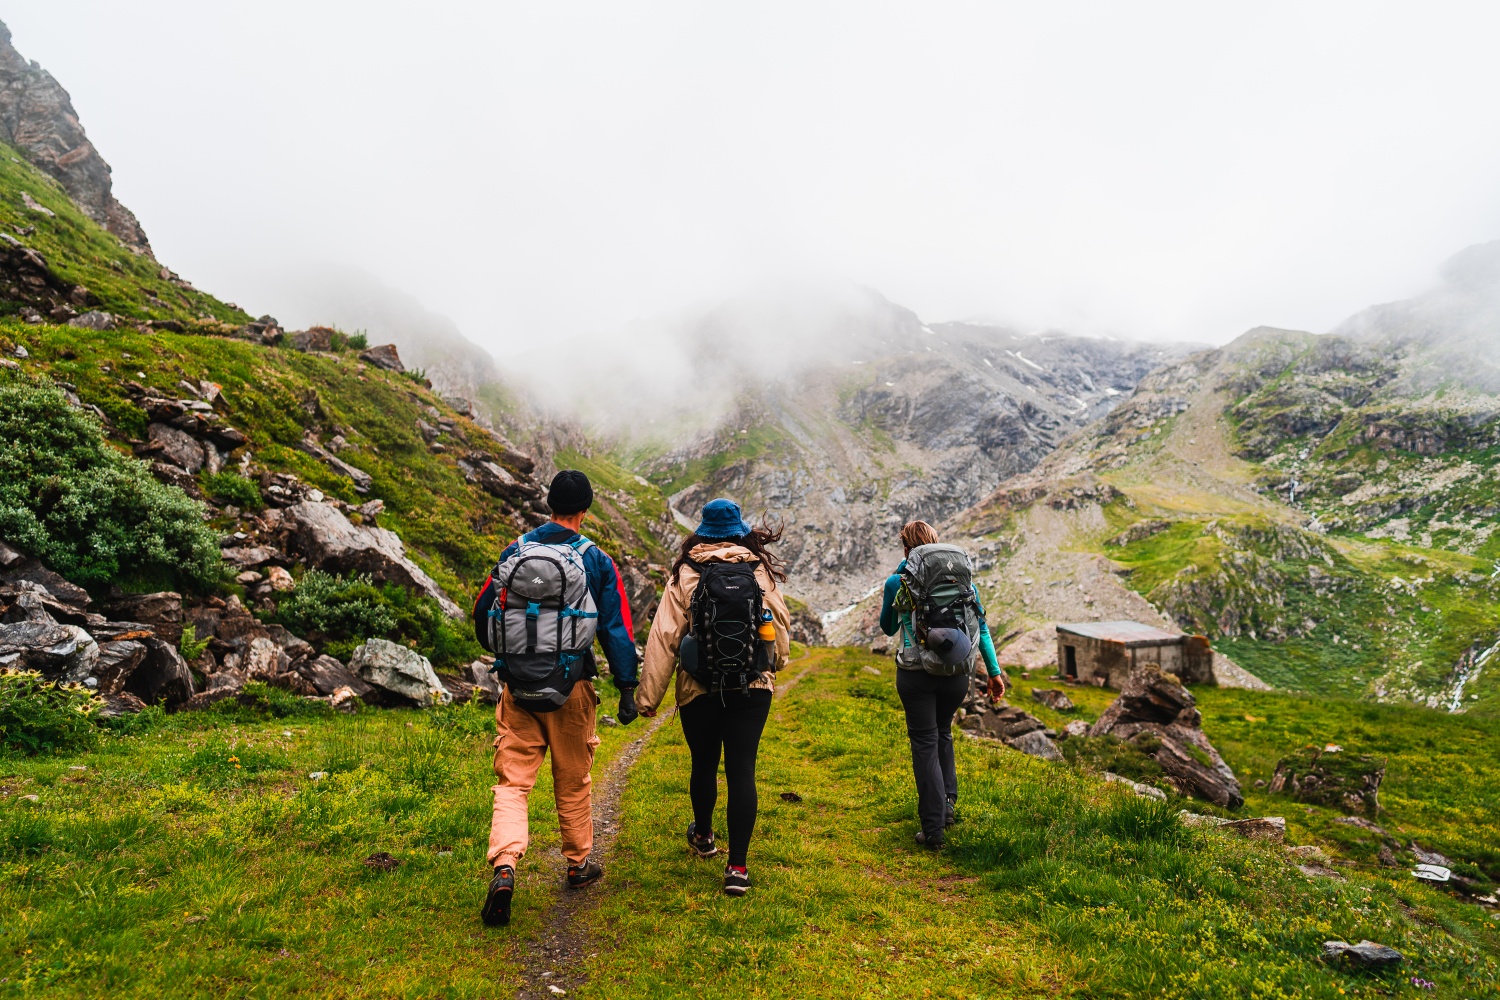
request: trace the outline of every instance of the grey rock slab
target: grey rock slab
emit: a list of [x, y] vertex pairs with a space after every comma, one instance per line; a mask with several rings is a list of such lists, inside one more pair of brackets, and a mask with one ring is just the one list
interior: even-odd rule
[[99, 647], [91, 635], [79, 626], [31, 621], [0, 625], [0, 667], [22, 670], [37, 670], [48, 680], [79, 683], [92, 676], [99, 657]]
[[1153, 786], [1137, 782], [1120, 775], [1109, 772], [1104, 772], [1103, 776], [1107, 782], [1122, 784], [1139, 796], [1165, 801], [1167, 797], [1163, 791]]
[[452, 696], [438, 677], [427, 659], [409, 648], [384, 639], [371, 639], [356, 649], [350, 661], [350, 668], [363, 680], [374, 687], [425, 707], [452, 703]]
[[125, 689], [149, 705], [163, 701], [170, 708], [177, 708], [190, 700], [195, 693], [195, 686], [189, 666], [179, 653], [175, 642], [166, 642], [156, 637], [142, 640], [147, 649], [147, 655], [143, 663], [135, 669], [125, 684]]
[[159, 453], [166, 461], [191, 474], [195, 474], [203, 468], [206, 460], [203, 444], [183, 430], [165, 423], [151, 423], [147, 429], [147, 436], [151, 443], [160, 446]]
[[1323, 958], [1331, 960], [1341, 960], [1363, 968], [1380, 968], [1389, 967], [1400, 963], [1404, 957], [1400, 952], [1390, 947], [1364, 939], [1354, 946], [1342, 941], [1337, 940], [1324, 942], [1323, 949]]
[[372, 346], [358, 355], [361, 360], [373, 366], [396, 372], [406, 372], [405, 367], [394, 344]]
[[1005, 740], [1008, 745], [1015, 749], [1032, 756], [1051, 761], [1060, 762], [1066, 759], [1042, 730], [1033, 730]]
[[303, 661], [296, 665], [296, 670], [309, 680], [321, 695], [333, 696], [342, 688], [347, 688], [358, 698], [368, 700], [375, 690], [338, 660], [330, 656], [322, 655], [311, 660]]
[[311, 565], [331, 572], [368, 573], [378, 581], [392, 581], [431, 596], [451, 618], [465, 618], [465, 612], [454, 603], [429, 576], [407, 557], [399, 537], [387, 529], [366, 525], [355, 525], [337, 509], [327, 504], [303, 501], [284, 508], [282, 522], [289, 530], [293, 546]]

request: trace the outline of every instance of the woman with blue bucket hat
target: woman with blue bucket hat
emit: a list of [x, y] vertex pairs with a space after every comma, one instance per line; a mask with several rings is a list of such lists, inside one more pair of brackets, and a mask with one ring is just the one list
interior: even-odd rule
[[724, 892], [739, 897], [751, 887], [746, 857], [757, 814], [755, 763], [774, 692], [774, 674], [788, 661], [790, 616], [777, 582], [785, 579], [781, 560], [768, 547], [780, 540], [781, 530], [748, 524], [736, 502], [719, 497], [704, 506], [697, 530], [683, 542], [652, 624], [636, 697], [641, 715], [654, 717], [675, 670], [678, 713], [692, 760], [689, 788], [693, 819], [685, 833], [690, 852], [703, 859], [718, 855], [713, 821], [721, 756], [727, 785], [728, 862], [724, 876]]
[[900, 535], [907, 556], [886, 581], [879, 625], [886, 636], [899, 635], [896, 656], [896, 685], [906, 717], [916, 786], [921, 829], [916, 835], [917, 843], [934, 850], [943, 846], [946, 827], [954, 823], [958, 789], [951, 730], [953, 716], [967, 697], [976, 660], [982, 655], [989, 678], [988, 693], [995, 702], [1004, 696], [1006, 686], [972, 578], [972, 565], [967, 553], [957, 546], [940, 544], [936, 530], [924, 520], [906, 523]]

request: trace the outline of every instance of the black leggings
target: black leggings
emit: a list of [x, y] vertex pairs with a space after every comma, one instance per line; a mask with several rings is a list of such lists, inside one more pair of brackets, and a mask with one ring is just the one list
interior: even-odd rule
[[970, 680], [967, 671], [951, 677], [938, 677], [919, 670], [897, 669], [896, 686], [905, 711], [918, 797], [918, 812], [922, 829], [929, 841], [942, 841], [948, 813], [959, 796], [951, 730], [952, 718], [967, 696]]
[[678, 709], [691, 760], [690, 795], [697, 830], [701, 835], [713, 831], [713, 814], [717, 798], [717, 778], [722, 750], [727, 789], [728, 865], [745, 866], [749, 841], [754, 828], [758, 806], [755, 779], [755, 766], [759, 743], [773, 698], [770, 691], [753, 688], [750, 692], [724, 695], [702, 694]]

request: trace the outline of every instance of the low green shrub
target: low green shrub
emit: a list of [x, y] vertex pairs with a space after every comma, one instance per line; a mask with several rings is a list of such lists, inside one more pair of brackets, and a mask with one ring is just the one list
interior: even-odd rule
[[144, 463], [125, 456], [108, 444], [93, 418], [70, 406], [59, 388], [13, 376], [0, 382], [0, 538], [40, 559], [71, 580], [84, 585], [170, 580], [187, 590], [204, 590], [222, 579], [222, 564], [216, 536], [203, 522], [203, 507], [177, 488], [156, 481]]
[[200, 481], [206, 494], [223, 502], [232, 504], [246, 510], [259, 510], [265, 505], [257, 483], [237, 473], [229, 471], [213, 474], [205, 474]]
[[46, 681], [35, 671], [8, 671], [0, 671], [0, 754], [32, 755], [93, 749], [98, 737], [91, 717], [100, 700], [81, 685], [62, 684]]
[[376, 586], [368, 576], [343, 577], [314, 570], [306, 573], [267, 619], [307, 638], [322, 651], [346, 660], [356, 647], [370, 638], [383, 638], [412, 646], [440, 668], [468, 662], [484, 653], [467, 631], [447, 617], [435, 601], [390, 582]]

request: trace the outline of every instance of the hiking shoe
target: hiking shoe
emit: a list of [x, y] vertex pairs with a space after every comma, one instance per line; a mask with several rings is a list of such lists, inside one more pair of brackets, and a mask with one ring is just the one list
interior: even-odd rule
[[690, 849], [700, 858], [709, 858], [715, 856], [718, 852], [715, 842], [715, 838], [712, 832], [706, 837], [700, 837], [696, 831], [696, 822], [692, 822], [687, 829], [687, 839]]
[[916, 843], [929, 849], [935, 851], [941, 849], [944, 845], [944, 840], [940, 837], [929, 838], [925, 832], [919, 831], [915, 837]]
[[569, 865], [567, 871], [567, 885], [569, 889], [578, 889], [588, 886], [603, 876], [604, 870], [600, 864], [592, 860], [586, 860], [582, 865]]
[[945, 818], [945, 827], [951, 827], [956, 824], [957, 820], [956, 813], [956, 799], [952, 798], [948, 798], [946, 807]]
[[737, 897], [745, 895], [750, 887], [750, 881], [746, 867], [730, 865], [726, 867], [724, 879], [724, 890], [726, 894]]
[[504, 926], [509, 923], [512, 899], [515, 883], [514, 869], [507, 865], [495, 867], [481, 915], [483, 923], [488, 926]]

